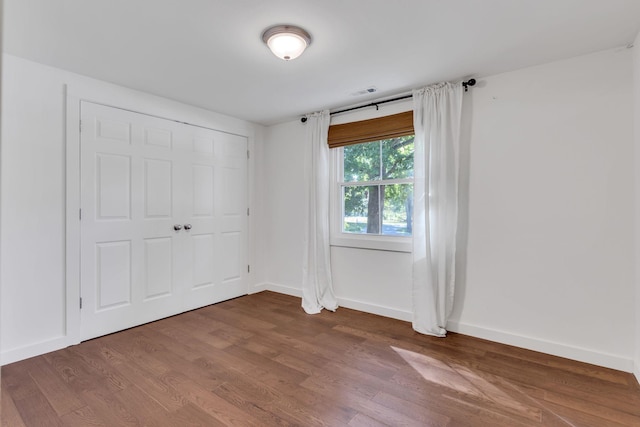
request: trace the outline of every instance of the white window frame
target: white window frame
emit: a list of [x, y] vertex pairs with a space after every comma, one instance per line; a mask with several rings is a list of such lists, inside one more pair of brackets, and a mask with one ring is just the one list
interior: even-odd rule
[[[331, 246], [345, 247], [400, 252], [412, 252], [413, 237], [409, 236], [394, 236], [351, 233], [343, 232], [342, 227], [343, 212], [342, 189], [342, 184], [351, 184], [344, 182], [343, 171], [343, 147], [332, 149], [331, 164], [331, 174], [332, 180], [330, 193], [331, 197], [330, 204], [331, 217], [330, 219], [331, 237], [330, 242]], [[388, 183], [407, 183], [406, 179], [399, 180], [390, 180], [384, 182]], [[370, 183], [373, 185], [380, 184], [379, 181]]]

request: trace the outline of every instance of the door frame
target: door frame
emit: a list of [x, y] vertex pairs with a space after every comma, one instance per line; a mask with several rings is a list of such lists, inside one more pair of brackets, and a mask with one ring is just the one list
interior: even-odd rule
[[[246, 137], [249, 152], [253, 153], [255, 149], [256, 127], [251, 123], [144, 93], [109, 84], [97, 85], [93, 80], [64, 86], [64, 100], [66, 113], [64, 126], [66, 146], [66, 160], [65, 251], [65, 283], [66, 287], [65, 310], [65, 330], [66, 346], [81, 343], [81, 322], [80, 299], [81, 292], [80, 259], [81, 250], [80, 241], [81, 234], [80, 213], [81, 198], [80, 191], [80, 145], [81, 141], [80, 124], [81, 102], [89, 102], [190, 125]], [[254, 215], [247, 218], [246, 254], [248, 263], [253, 265], [254, 253], [253, 247], [255, 224]], [[253, 157], [249, 156], [247, 167], [247, 205], [250, 209], [254, 195], [253, 180], [255, 163]], [[247, 276], [247, 294], [251, 292], [254, 272], [250, 270]]]

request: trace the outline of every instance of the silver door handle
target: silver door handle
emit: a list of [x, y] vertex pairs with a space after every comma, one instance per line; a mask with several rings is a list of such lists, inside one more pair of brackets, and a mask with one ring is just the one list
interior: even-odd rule
[[180, 231], [182, 229], [182, 225], [178, 224], [175, 224], [173, 227], [175, 231]]
[[189, 230], [193, 227], [192, 226], [191, 224], [185, 224], [184, 227], [184, 229], [188, 231]]

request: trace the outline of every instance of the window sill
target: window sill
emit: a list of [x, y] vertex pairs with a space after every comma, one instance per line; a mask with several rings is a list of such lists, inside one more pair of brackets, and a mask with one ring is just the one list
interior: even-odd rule
[[404, 252], [408, 253], [412, 252], [412, 237], [398, 237], [376, 236], [359, 235], [355, 234], [340, 233], [332, 235], [330, 245], [333, 246], [364, 249], [400, 252]]

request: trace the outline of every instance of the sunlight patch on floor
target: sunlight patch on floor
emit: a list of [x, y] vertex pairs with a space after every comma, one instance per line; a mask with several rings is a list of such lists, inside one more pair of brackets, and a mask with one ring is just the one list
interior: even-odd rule
[[540, 421], [542, 416], [542, 408], [536, 407], [522, 401], [523, 393], [514, 393], [517, 389], [514, 385], [507, 384], [504, 380], [490, 374], [474, 370], [470, 367], [444, 361], [422, 354], [391, 346], [393, 350], [427, 381], [446, 388], [451, 395], [447, 396], [447, 390], [442, 395], [477, 405], [486, 409], [495, 408], [533, 420]]

